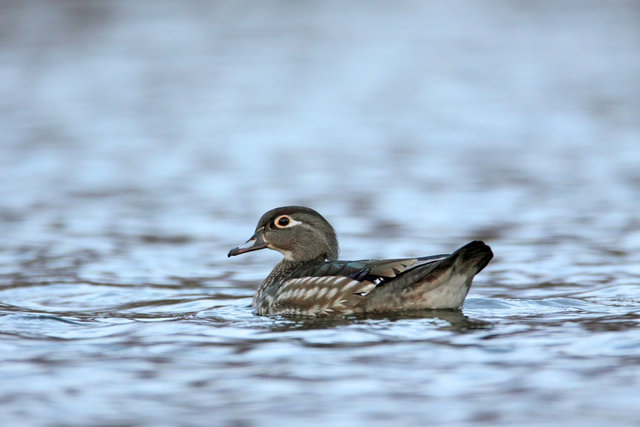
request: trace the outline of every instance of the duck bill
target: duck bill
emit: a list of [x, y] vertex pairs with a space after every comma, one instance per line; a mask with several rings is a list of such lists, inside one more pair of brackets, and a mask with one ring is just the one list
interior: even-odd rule
[[241, 245], [230, 250], [228, 254], [228, 257], [239, 255], [247, 252], [254, 251], [262, 249], [267, 248], [267, 244], [264, 240], [260, 232], [256, 232], [248, 241]]

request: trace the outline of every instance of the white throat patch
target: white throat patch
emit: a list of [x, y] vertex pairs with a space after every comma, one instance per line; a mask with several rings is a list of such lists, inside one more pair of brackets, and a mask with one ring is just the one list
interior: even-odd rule
[[274, 249], [279, 252], [283, 254], [285, 260], [290, 261], [292, 261], [293, 260], [291, 251], [281, 249], [273, 248]]

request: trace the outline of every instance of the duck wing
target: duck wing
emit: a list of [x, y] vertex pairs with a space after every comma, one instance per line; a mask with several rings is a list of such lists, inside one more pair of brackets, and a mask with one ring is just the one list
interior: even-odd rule
[[362, 311], [362, 304], [367, 294], [386, 280], [394, 278], [398, 275], [417, 267], [436, 262], [447, 257], [449, 255], [437, 255], [428, 257], [382, 260], [332, 261], [300, 267], [287, 276], [278, 289], [274, 297], [274, 304], [277, 308], [277, 313], [288, 314], [324, 315], [340, 313], [344, 315]]
[[473, 241], [460, 248], [449, 256], [434, 262], [414, 267], [395, 278], [390, 279], [381, 286], [374, 288], [367, 296], [366, 311], [384, 311], [402, 309], [458, 309], [462, 307], [475, 275], [479, 273], [489, 262], [492, 258], [493, 254], [490, 247], [480, 241]]
[[408, 270], [444, 259], [450, 254], [442, 254], [424, 257], [395, 259], [373, 260], [341, 261], [329, 261], [319, 264], [315, 264], [301, 267], [291, 273], [286, 279], [305, 277], [323, 277], [332, 276], [347, 277], [359, 281], [367, 281], [378, 282], [387, 278], [393, 278], [402, 273]]

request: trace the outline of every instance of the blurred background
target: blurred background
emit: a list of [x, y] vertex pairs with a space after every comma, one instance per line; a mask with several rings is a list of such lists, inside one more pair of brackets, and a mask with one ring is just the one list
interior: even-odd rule
[[[567, 419], [637, 420], [638, 412], [626, 413], [640, 381], [637, 371], [639, 338], [626, 334], [638, 326], [640, 267], [640, 6], [634, 1], [483, 2], [139, 1], [34, 1], [0, 1], [0, 323], [1, 331], [0, 404], [9, 422], [164, 422], [192, 414], [194, 423], [211, 421], [198, 415], [215, 408], [223, 422], [269, 422], [271, 415], [296, 423], [309, 414], [328, 422], [339, 407], [345, 423], [367, 420], [520, 422], [544, 405], [559, 405], [548, 414]], [[384, 364], [397, 352], [374, 345], [395, 341], [388, 335], [371, 335], [372, 324], [355, 322], [314, 334], [292, 321], [254, 318], [248, 306], [256, 285], [279, 259], [275, 253], [258, 253], [227, 260], [227, 250], [247, 240], [262, 212], [286, 204], [303, 204], [318, 210], [338, 229], [344, 258], [401, 257], [450, 251], [477, 237], [488, 241], [497, 256], [472, 288], [465, 315], [496, 324], [492, 337], [518, 333], [529, 354], [509, 353], [524, 364], [511, 370], [490, 357], [484, 334], [470, 336], [441, 329], [442, 319], [425, 318], [408, 324], [370, 322], [400, 335], [398, 346], [421, 339], [408, 353], [430, 355], [441, 362], [464, 359], [464, 353], [451, 354], [450, 344], [488, 350], [480, 361], [461, 374], [452, 366], [447, 380], [422, 359], [410, 364], [414, 377], [438, 382], [438, 390], [411, 387], [415, 394], [369, 395], [371, 388], [385, 389], [408, 372]], [[592, 358], [563, 383], [582, 392], [563, 401], [553, 381], [566, 367], [523, 380], [522, 366], [547, 365], [573, 354]], [[246, 369], [219, 385], [240, 353], [264, 342], [281, 350], [248, 356]], [[308, 354], [306, 344], [324, 340], [355, 353]], [[303, 371], [318, 373], [314, 380], [288, 370], [298, 358], [320, 360]], [[454, 413], [405, 408], [414, 399], [432, 401]], [[558, 337], [552, 332], [576, 316], [589, 321]], [[361, 365], [361, 341], [369, 342], [380, 351]], [[626, 400], [601, 399], [607, 388], [630, 391]], [[363, 370], [348, 385], [334, 382], [355, 365]], [[275, 399], [245, 400], [244, 389], [260, 389]], [[155, 357], [163, 357], [174, 376], [158, 377]], [[298, 393], [317, 379], [333, 392]], [[616, 379], [614, 367], [632, 363], [636, 373]], [[177, 394], [189, 395], [193, 386], [201, 396], [186, 404]], [[498, 397], [488, 415], [487, 394]], [[519, 393], [511, 388], [515, 377], [524, 384]], [[139, 325], [146, 320], [161, 326], [148, 330]], [[105, 360], [103, 353], [128, 348]], [[300, 414], [281, 403], [296, 402]], [[168, 390], [159, 397], [145, 388]], [[370, 379], [372, 365], [382, 384]], [[467, 394], [474, 386], [484, 397]], [[273, 364], [286, 366], [273, 375]]]

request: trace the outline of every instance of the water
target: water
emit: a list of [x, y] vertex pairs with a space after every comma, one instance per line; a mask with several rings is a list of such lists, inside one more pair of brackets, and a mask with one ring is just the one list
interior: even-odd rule
[[[282, 2], [33, 2], [0, 4], [0, 233], [0, 424], [5, 425], [294, 425], [316, 423], [337, 425], [514, 424], [636, 425], [640, 417], [640, 119], [640, 12], [635, 2], [557, 4], [401, 2], [397, 4]], [[425, 312], [357, 318], [313, 320], [254, 316], [249, 305], [256, 286], [280, 257], [263, 251], [227, 260], [226, 252], [249, 237], [260, 214], [273, 207], [292, 203], [308, 205], [323, 213], [338, 229], [343, 258], [398, 257], [442, 253], [479, 237], [489, 243], [497, 256], [475, 281], [462, 312]]]

